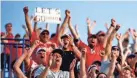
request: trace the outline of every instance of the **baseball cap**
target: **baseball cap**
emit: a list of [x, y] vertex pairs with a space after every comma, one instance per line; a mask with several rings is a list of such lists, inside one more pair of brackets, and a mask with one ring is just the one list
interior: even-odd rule
[[63, 58], [63, 55], [64, 51], [60, 49], [55, 49], [51, 52], [54, 54], [55, 53], [59, 53]]
[[46, 52], [46, 48], [38, 48], [36, 52], [36, 54], [43, 52]]
[[97, 38], [97, 35], [95, 34], [91, 34], [87, 37], [90, 38]]
[[121, 49], [117, 46], [112, 46], [112, 49], [110, 50], [115, 50], [115, 49], [119, 50]]
[[103, 35], [101, 36], [105, 36], [105, 32], [101, 31], [100, 31], [96, 34], [98, 36]]
[[129, 58], [135, 58], [135, 54], [130, 54], [126, 57]]
[[49, 36], [50, 32], [47, 30], [43, 30], [41, 33], [43, 36], [46, 32]]
[[61, 36], [61, 39], [66, 38], [68, 38], [68, 35], [67, 34], [63, 34], [65, 35]]

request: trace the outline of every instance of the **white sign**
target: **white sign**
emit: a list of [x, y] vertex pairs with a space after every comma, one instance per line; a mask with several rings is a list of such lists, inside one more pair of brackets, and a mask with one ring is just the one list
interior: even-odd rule
[[44, 8], [36, 7], [35, 12], [35, 16], [37, 16], [37, 22], [41, 22], [52, 23], [61, 23], [61, 13], [60, 9], [54, 8]]

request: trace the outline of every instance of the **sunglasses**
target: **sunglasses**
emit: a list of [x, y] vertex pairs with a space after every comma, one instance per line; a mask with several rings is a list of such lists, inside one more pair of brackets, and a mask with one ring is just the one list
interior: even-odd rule
[[106, 36], [104, 34], [100, 34], [99, 36]]
[[49, 35], [49, 33], [44, 32], [42, 33], [40, 34], [42, 35]]
[[112, 50], [119, 51], [119, 48], [112, 48]]

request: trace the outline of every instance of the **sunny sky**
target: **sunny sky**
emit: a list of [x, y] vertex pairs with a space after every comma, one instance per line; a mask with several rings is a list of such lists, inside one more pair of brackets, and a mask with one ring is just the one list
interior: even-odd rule
[[[126, 1], [128, 2], [123, 2], [117, 1], [119, 2], [106, 1], [100, 2], [102, 1], [50, 1], [52, 2], [48, 1], [18, 1], [20, 2], [14, 1], [2, 1], [1, 4], [1, 31], [5, 32], [5, 28], [4, 27], [6, 23], [11, 22], [13, 25], [13, 32], [14, 34], [18, 33], [22, 35], [22, 37], [25, 32], [22, 28], [22, 24], [25, 24], [25, 21], [23, 12], [23, 8], [24, 6], [28, 6], [29, 8], [29, 15], [34, 15], [35, 9], [36, 7], [51, 8], [59, 8], [61, 11], [61, 15], [62, 21], [64, 18], [64, 12], [67, 8], [68, 9], [71, 11], [72, 21], [73, 25], [78, 24], [79, 34], [80, 32], [80, 37], [86, 44], [87, 42], [87, 31], [86, 18], [88, 17], [92, 20], [96, 20], [97, 24], [97, 25], [93, 30], [92, 32], [95, 33], [100, 30], [106, 31], [104, 24], [107, 22], [109, 24], [110, 24], [110, 20], [111, 18], [115, 18], [119, 24], [123, 25], [122, 26], [119, 31], [120, 33], [124, 33], [128, 28], [133, 28], [137, 30], [137, 1], [135, 2]], [[55, 32], [56, 24], [50, 24], [50, 26], [49, 28], [51, 33]], [[45, 28], [45, 23], [39, 23], [38, 26], [41, 27]], [[114, 44], [116, 44], [116, 41], [114, 41]]]

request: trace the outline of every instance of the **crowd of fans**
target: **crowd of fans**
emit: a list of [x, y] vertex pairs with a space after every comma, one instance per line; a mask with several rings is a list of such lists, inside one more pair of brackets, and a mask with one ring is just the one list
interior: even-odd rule
[[[92, 32], [93, 29], [96, 24], [96, 20], [92, 22], [88, 17], [86, 21], [87, 23], [88, 38], [87, 39], [88, 44], [86, 44], [81, 40], [78, 32], [77, 27], [74, 28], [71, 21], [71, 15], [69, 10], [65, 10], [65, 17], [63, 21], [62, 25], [58, 24], [56, 29], [56, 33], [55, 33], [50, 36], [50, 32], [48, 29], [48, 25], [46, 25], [46, 28], [42, 30], [42, 29], [37, 27], [37, 17], [31, 18], [30, 17], [28, 13], [29, 11], [28, 7], [24, 7], [23, 10], [25, 18], [26, 26], [22, 26], [26, 33], [24, 36], [24, 39], [29, 39], [29, 41], [25, 41], [25, 49], [24, 47], [23, 49], [21, 45], [4, 45], [4, 49], [2, 53], [1, 54], [1, 64], [2, 74], [5, 68], [4, 63], [4, 55], [6, 58], [6, 63], [8, 63], [8, 70], [10, 66], [12, 70], [11, 71], [9, 71], [14, 73], [14, 77], [21, 78], [136, 78], [137, 76], [137, 33], [135, 29], [129, 29], [122, 35], [117, 32], [120, 28], [120, 24], [117, 24], [116, 20], [111, 18], [111, 22], [110, 26], [106, 24], [107, 32], [99, 31], [98, 33], [94, 34]], [[20, 34], [16, 34], [15, 37], [12, 33], [12, 23], [8, 23], [5, 25], [6, 33], [1, 33], [1, 38], [7, 38], [16, 39], [14, 40], [2, 40], [3, 43], [14, 43], [19, 44], [20, 42]], [[118, 43], [114, 47], [112, 44], [114, 38], [116, 38]], [[25, 72], [21, 71], [21, 66], [24, 61], [25, 67]], [[67, 28], [70, 30], [71, 34], [65, 34], [65, 29]], [[133, 40], [133, 44], [129, 44], [129, 37], [131, 36]], [[32, 20], [33, 18], [34, 26], [32, 26], [32, 25]], [[11, 60], [11, 64], [9, 64], [9, 60]]]

